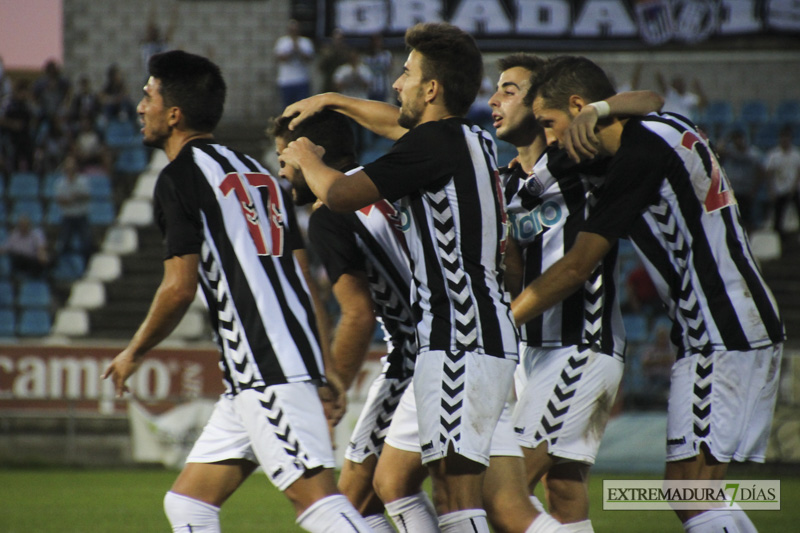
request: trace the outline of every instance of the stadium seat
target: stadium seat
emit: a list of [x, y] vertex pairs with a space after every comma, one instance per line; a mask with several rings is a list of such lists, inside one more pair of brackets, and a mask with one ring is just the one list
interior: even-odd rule
[[0, 309], [0, 337], [4, 337], [8, 338], [16, 336], [16, 316], [14, 311], [10, 309]]
[[17, 305], [23, 308], [46, 308], [50, 306], [51, 302], [51, 293], [49, 284], [45, 281], [37, 280], [24, 280], [20, 287], [17, 301]]
[[114, 165], [115, 170], [124, 174], [138, 174], [142, 172], [147, 168], [148, 162], [148, 155], [146, 149], [141, 146], [130, 146], [122, 149], [119, 153]]
[[9, 281], [0, 281], [0, 308], [4, 309], [13, 308], [15, 300], [14, 299], [14, 288], [13, 284]]
[[99, 174], [89, 176], [90, 195], [93, 200], [110, 200], [112, 196], [111, 180], [108, 176]]
[[81, 277], [85, 269], [85, 262], [83, 258], [80, 254], [70, 253], [66, 253], [59, 257], [51, 274], [54, 280], [62, 282], [71, 282]]
[[56, 335], [64, 335], [70, 337], [80, 337], [88, 335], [90, 330], [89, 325], [89, 318], [88, 314], [85, 310], [68, 308], [59, 310], [56, 315], [52, 329], [52, 333]]
[[51, 226], [57, 226], [61, 224], [62, 218], [62, 214], [61, 209], [59, 205], [56, 201], [50, 201], [47, 208], [44, 219], [44, 224]]
[[704, 111], [699, 118], [698, 123], [704, 126], [709, 136], [713, 139], [718, 137], [720, 132], [734, 120], [734, 115], [733, 108], [730, 102], [726, 100], [714, 100], [709, 103]]
[[106, 199], [107, 200], [91, 200], [90, 205], [88, 218], [90, 224], [96, 226], [106, 226], [110, 225], [114, 222], [116, 215], [114, 205], [110, 200]]
[[2, 254], [0, 257], [0, 279], [6, 279], [10, 278], [11, 274], [11, 263], [9, 258], [7, 254]]
[[7, 194], [9, 199], [14, 200], [34, 200], [39, 198], [40, 190], [39, 177], [33, 173], [23, 172], [13, 173], [10, 179]]
[[775, 122], [782, 123], [791, 123], [796, 125], [800, 125], [800, 100], [796, 99], [787, 99], [779, 102], [776, 107], [774, 112], [773, 119]]
[[739, 115], [740, 120], [749, 125], [758, 125], [768, 121], [770, 117], [769, 114], [769, 110], [766, 101], [759, 99], [753, 99], [742, 102]]
[[42, 203], [38, 200], [30, 200], [26, 199], [15, 202], [11, 215], [11, 220], [12, 224], [16, 224], [20, 217], [23, 214], [28, 216], [34, 226], [41, 225], [44, 217]]
[[105, 142], [110, 148], [119, 149], [137, 144], [139, 139], [135, 126], [131, 121], [110, 120], [106, 126], [105, 133]]
[[103, 253], [95, 253], [91, 258], [86, 273], [86, 277], [91, 280], [97, 280], [106, 282], [115, 280], [121, 276], [122, 270], [122, 265], [119, 256], [115, 254]]
[[122, 205], [119, 217], [119, 223], [137, 226], [149, 226], [153, 221], [153, 213], [152, 202], [148, 200], [138, 199], [129, 199]]
[[55, 188], [57, 181], [62, 177], [62, 173], [54, 172], [46, 175], [43, 183], [41, 193], [43, 198], [47, 200], [52, 200], [55, 196]]
[[21, 313], [17, 331], [18, 335], [29, 337], [39, 337], [48, 335], [51, 328], [51, 318], [48, 311], [41, 309], [26, 309]]
[[638, 343], [645, 342], [649, 336], [647, 321], [646, 317], [636, 314], [623, 314], [623, 321], [628, 342]]

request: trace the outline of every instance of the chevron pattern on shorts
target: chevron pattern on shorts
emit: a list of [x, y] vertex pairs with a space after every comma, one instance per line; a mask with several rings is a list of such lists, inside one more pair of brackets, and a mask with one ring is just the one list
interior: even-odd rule
[[463, 406], [465, 393], [466, 359], [464, 352], [451, 352], [447, 351], [444, 360], [440, 417], [441, 430], [440, 441], [445, 444], [448, 440], [459, 441], [461, 436], [461, 410]]
[[429, 193], [430, 203], [438, 249], [439, 257], [443, 267], [450, 299], [453, 303], [456, 347], [460, 350], [470, 350], [476, 347], [478, 338], [476, 310], [471, 298], [469, 283], [469, 279], [461, 265], [457, 243], [453, 213], [447, 197], [446, 189], [433, 193]]
[[680, 230], [675, 217], [666, 202], [662, 202], [659, 206], [653, 207], [651, 211], [679, 269], [683, 273], [677, 303], [680, 315], [685, 319], [686, 325], [685, 332], [692, 339], [694, 346], [702, 348], [710, 346], [710, 339], [703, 318], [699, 301], [694, 291], [691, 276], [691, 270], [688, 266], [688, 260], [690, 252], [690, 247]]
[[274, 433], [281, 442], [284, 450], [288, 455], [295, 458], [295, 464], [300, 468], [300, 463], [307, 463], [308, 459], [307, 455], [302, 449], [297, 439], [294, 435], [282, 410], [276, 404], [276, 396], [274, 392], [270, 391], [265, 391], [269, 393], [265, 399], [259, 400], [262, 407], [267, 411], [266, 417], [269, 422], [274, 428]]
[[707, 437], [710, 432], [710, 423], [713, 364], [711, 355], [698, 355], [698, 357], [695, 369], [696, 375], [693, 391], [693, 425], [694, 433], [697, 437], [702, 438]]
[[558, 437], [558, 432], [563, 426], [565, 416], [569, 410], [573, 398], [577, 391], [578, 384], [589, 358], [589, 348], [570, 357], [562, 371], [540, 422], [540, 426], [535, 435], [536, 441], [548, 440], [550, 444], [556, 444]]
[[583, 328], [584, 341], [588, 344], [595, 347], [599, 347], [601, 341], [604, 297], [604, 293], [602, 279], [602, 267], [598, 267], [584, 284], [584, 330]]
[[391, 384], [381, 404], [381, 409], [375, 420], [375, 426], [370, 435], [369, 441], [364, 449], [364, 453], [367, 454], [373, 451], [381, 452], [388, 429], [400, 400], [402, 395], [413, 379], [409, 377], [408, 379]]
[[223, 347], [223, 352], [230, 365], [229, 370], [239, 389], [252, 388], [256, 378], [253, 368], [249, 361], [249, 349], [247, 343], [243, 342], [243, 338], [239, 323], [236, 319], [230, 295], [222, 281], [219, 266], [212, 255], [208, 246], [204, 245], [201, 252], [202, 267], [208, 281], [212, 293], [217, 301], [218, 334]]

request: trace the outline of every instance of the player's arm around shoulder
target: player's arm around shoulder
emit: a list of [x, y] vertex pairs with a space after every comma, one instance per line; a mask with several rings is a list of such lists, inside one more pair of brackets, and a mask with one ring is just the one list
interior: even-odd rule
[[127, 347], [114, 358], [103, 375], [104, 379], [111, 377], [118, 397], [128, 390], [125, 382], [138, 368], [147, 352], [166, 338], [176, 327], [194, 299], [197, 290], [199, 254], [188, 254], [180, 256], [174, 256], [164, 261], [164, 275], [154, 297], [147, 315]]

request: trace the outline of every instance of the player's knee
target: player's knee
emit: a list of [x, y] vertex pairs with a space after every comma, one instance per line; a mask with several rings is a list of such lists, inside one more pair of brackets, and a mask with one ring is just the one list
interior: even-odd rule
[[164, 511], [175, 533], [190, 532], [215, 533], [220, 531], [219, 516], [219, 507], [170, 491], [164, 496]]

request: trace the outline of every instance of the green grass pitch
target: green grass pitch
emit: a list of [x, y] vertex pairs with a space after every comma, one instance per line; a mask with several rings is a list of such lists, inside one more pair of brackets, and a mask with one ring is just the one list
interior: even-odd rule
[[[169, 527], [162, 509], [162, 498], [176, 476], [176, 472], [158, 469], [106, 470], [33, 469], [0, 469], [0, 533], [134, 533], [169, 532]], [[223, 508], [221, 516], [222, 531], [239, 533], [258, 532], [282, 533], [298, 531], [290, 505], [263, 475], [256, 474], [244, 484]], [[642, 476], [626, 475], [622, 476], [595, 473], [591, 483], [591, 516], [596, 532], [635, 533], [666, 533], [683, 531], [672, 512], [649, 511], [602, 511], [602, 479], [653, 479], [652, 475]], [[781, 511], [749, 511], [751, 518], [761, 533], [797, 531], [800, 520], [800, 479], [796, 471], [790, 474], [772, 471], [768, 474], [729, 475], [733, 479], [781, 479]]]

